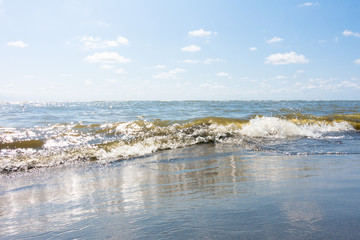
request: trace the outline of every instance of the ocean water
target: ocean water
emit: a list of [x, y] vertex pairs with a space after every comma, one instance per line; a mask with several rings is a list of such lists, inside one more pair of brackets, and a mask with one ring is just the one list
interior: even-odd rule
[[0, 103], [0, 238], [9, 239], [64, 239], [73, 238], [96, 239], [100, 238], [129, 239], [324, 239], [334, 238], [360, 239], [360, 101], [180, 101], [176, 102], [148, 101], [133, 102], [32, 102]]

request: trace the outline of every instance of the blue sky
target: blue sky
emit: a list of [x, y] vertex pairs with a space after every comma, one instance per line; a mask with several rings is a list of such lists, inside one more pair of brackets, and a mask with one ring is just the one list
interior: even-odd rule
[[205, 0], [133, 0], [129, 1], [57, 0], [53, 1], [41, 0], [0, 0], [0, 101], [77, 101], [100, 100], [300, 100], [323, 100], [336, 99], [359, 100], [360, 94], [360, 0], [328, 0], [324, 1], [270, 0], [215, 1]]

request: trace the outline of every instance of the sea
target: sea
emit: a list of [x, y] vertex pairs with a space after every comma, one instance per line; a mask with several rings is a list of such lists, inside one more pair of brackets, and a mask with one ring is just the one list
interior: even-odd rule
[[360, 101], [95, 101], [91, 102], [0, 102], [0, 239], [360, 239]]

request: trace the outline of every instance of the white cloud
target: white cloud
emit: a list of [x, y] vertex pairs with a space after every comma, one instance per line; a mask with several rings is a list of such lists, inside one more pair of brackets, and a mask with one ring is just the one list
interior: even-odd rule
[[189, 59], [185, 60], [182, 62], [192, 64], [197, 63], [201, 62], [199, 61], [201, 60], [199, 60]]
[[356, 88], [358, 88], [359, 90], [360, 87], [357, 83], [348, 81], [342, 81], [340, 85], [343, 87]]
[[311, 89], [318, 88], [312, 84], [299, 82], [296, 82], [294, 86], [299, 89]]
[[102, 39], [98, 37], [94, 37], [86, 35], [79, 40], [84, 44], [84, 48], [87, 49], [102, 49], [116, 47], [120, 45], [118, 44], [128, 45], [129, 43], [129, 41], [125, 38], [121, 36], [120, 36], [115, 40], [102, 40]]
[[307, 63], [310, 61], [303, 55], [301, 55], [294, 52], [291, 52], [287, 53], [281, 53], [273, 54], [267, 57], [265, 63], [270, 64], [277, 65], [281, 65], [295, 63]]
[[324, 84], [330, 83], [329, 82], [332, 80], [326, 80], [319, 78], [310, 78], [307, 80], [311, 83]]
[[189, 34], [189, 36], [196, 37], [206, 37], [211, 35], [214, 34], [212, 31], [206, 31], [203, 29], [198, 29], [200, 30], [191, 31], [187, 34]]
[[351, 36], [360, 37], [360, 33], [356, 32], [354, 32], [347, 30], [345, 30], [341, 33], [345, 36]]
[[264, 88], [268, 89], [272, 87], [273, 86], [266, 81], [268, 80], [264, 80], [260, 82], [259, 85], [260, 88]]
[[256, 51], [258, 49], [255, 47], [250, 47], [249, 50], [252, 51]]
[[11, 42], [8, 42], [7, 45], [14, 47], [16, 47], [23, 48], [28, 46], [28, 44], [27, 44], [22, 41], [15, 41]]
[[313, 6], [313, 3], [309, 2], [304, 3], [297, 6], [299, 7], [304, 7]]
[[193, 52], [200, 51], [201, 49], [199, 46], [195, 45], [191, 45], [181, 48], [182, 51], [189, 52]]
[[186, 70], [184, 69], [178, 68], [176, 68], [169, 71], [165, 72], [163, 72], [159, 73], [155, 75], [153, 75], [153, 78], [162, 79], [176, 79], [179, 77], [177, 76], [179, 73], [186, 72]]
[[200, 63], [209, 64], [217, 62], [221, 62], [221, 59], [217, 58], [216, 59], [210, 58], [208, 58], [204, 60], [193, 59], [189, 59], [181, 61], [179, 62], [191, 64]]
[[220, 72], [216, 74], [218, 77], [229, 77], [230, 76], [229, 73], [224, 72]]
[[115, 67], [111, 65], [101, 65], [100, 68], [103, 69], [112, 69]]
[[214, 59], [210, 58], [208, 58], [204, 60], [205, 65], [206, 64], [210, 64], [216, 62], [221, 62], [222, 60], [218, 58]]
[[129, 43], [128, 39], [127, 39], [124, 37], [120, 35], [119, 35], [117, 39], [117, 42], [124, 45], [128, 45]]
[[309, 84], [311, 85], [305, 85], [301, 88], [306, 89], [313, 89], [318, 88], [316, 86]]
[[283, 41], [283, 39], [279, 37], [275, 37], [277, 36], [273, 37], [272, 39], [267, 40], [267, 44], [268, 42], [269, 44]]
[[318, 2], [305, 2], [307, 3], [299, 4], [298, 7], [308, 7], [320, 5], [319, 4]]
[[277, 80], [282, 79], [287, 79], [288, 77], [281, 75], [279, 75], [273, 78], [273, 79]]
[[127, 73], [124, 69], [120, 68], [121, 69], [117, 69], [116, 68], [115, 73], [122, 74], [126, 74]]
[[292, 77], [297, 78], [298, 75], [303, 73], [306, 71], [302, 70], [297, 70], [294, 75], [294, 76]]
[[355, 64], [360, 65], [360, 57], [358, 60], [357, 58], [354, 62]]
[[299, 82], [296, 83], [295, 86], [300, 89], [320, 89], [332, 91], [337, 92], [343, 88], [355, 88], [360, 89], [360, 87], [357, 82], [348, 81], [336, 82], [337, 79], [332, 78], [325, 80], [327, 79], [315, 78], [310, 78], [307, 82], [303, 83]]
[[79, 40], [82, 42], [83, 42], [85, 48], [88, 49], [100, 49], [104, 48], [113, 47], [117, 46], [117, 42], [116, 41], [110, 42], [101, 41], [101, 39], [97, 37], [94, 37], [85, 35]]
[[102, 52], [100, 53], [95, 53], [92, 55], [87, 56], [84, 60], [84, 61], [88, 62], [92, 62], [109, 63], [122, 63], [131, 62], [131, 59], [126, 58], [122, 56], [118, 55], [118, 53], [114, 52]]

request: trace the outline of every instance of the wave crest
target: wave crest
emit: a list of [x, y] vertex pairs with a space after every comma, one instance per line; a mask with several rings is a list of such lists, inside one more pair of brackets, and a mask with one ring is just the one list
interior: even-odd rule
[[0, 171], [5, 172], [24, 170], [31, 168], [52, 166], [67, 163], [87, 161], [98, 161], [104, 163], [146, 155], [161, 150], [178, 148], [203, 143], [232, 144], [241, 145], [248, 149], [258, 149], [259, 142], [269, 139], [304, 138], [327, 138], [329, 133], [338, 132], [354, 131], [359, 123], [360, 115], [352, 116], [346, 115], [341, 118], [337, 116], [319, 117], [299, 116], [269, 117], [256, 116], [248, 120], [213, 117], [198, 119], [186, 122], [152, 121], [139, 120], [130, 122], [85, 125], [77, 124], [58, 124], [46, 127], [36, 127], [29, 129], [10, 129], [0, 128]]

